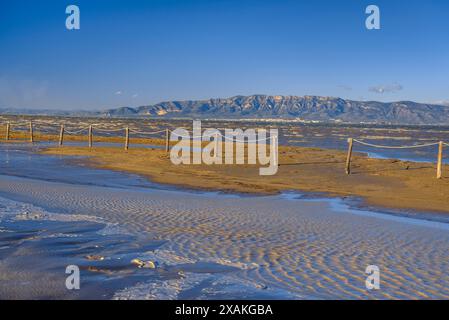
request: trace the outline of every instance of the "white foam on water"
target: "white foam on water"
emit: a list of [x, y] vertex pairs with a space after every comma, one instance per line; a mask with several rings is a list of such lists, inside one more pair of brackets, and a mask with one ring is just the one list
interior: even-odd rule
[[204, 263], [213, 263], [224, 266], [236, 268], [242, 270], [248, 270], [255, 269], [259, 267], [259, 265], [255, 263], [244, 263], [240, 261], [230, 261], [232, 260], [216, 257], [207, 258], [201, 259], [195, 259], [184, 256], [171, 250], [161, 249], [157, 249], [153, 251], [144, 252], [141, 256], [137, 257], [142, 260], [147, 260], [154, 261], [166, 266], [173, 266], [185, 264]]
[[[103, 228], [96, 232], [100, 235], [125, 234], [132, 234], [116, 223], [107, 222], [104, 218], [92, 215], [78, 214], [71, 214], [50, 212], [38, 206], [29, 203], [14, 201], [0, 196], [0, 222], [4, 219], [20, 222], [21, 221], [43, 221], [66, 222], [89, 222], [102, 224]], [[76, 234], [64, 234], [65, 237], [76, 237]], [[52, 234], [45, 237], [57, 237], [61, 234]]]
[[77, 214], [61, 214], [49, 212], [37, 206], [27, 203], [15, 201], [2, 197], [0, 197], [0, 218], [8, 218], [13, 219], [19, 221], [40, 220], [59, 221], [63, 222], [76, 221], [86, 221], [100, 223], [105, 223], [103, 218], [93, 216]]
[[161, 300], [194, 299], [202, 300], [213, 299], [238, 299], [265, 298], [269, 297], [273, 299], [300, 299], [304, 298], [303, 296], [274, 288], [268, 288], [264, 285], [243, 279], [227, 274], [223, 275], [204, 273], [184, 273], [179, 279], [161, 280], [139, 283], [134, 286], [126, 288], [115, 293], [113, 300]]
[[202, 281], [208, 278], [208, 275], [204, 274], [194, 274], [194, 275], [178, 279], [172, 279], [164, 281], [158, 280], [153, 280], [149, 282], [140, 283], [136, 285], [119, 291], [115, 293], [112, 299], [117, 300], [175, 300], [182, 291], [197, 285]]
[[178, 254], [173, 251], [161, 249], [157, 249], [157, 250], [145, 252], [141, 256], [137, 257], [142, 260], [148, 260], [159, 263], [160, 265], [169, 266], [174, 266], [182, 264], [191, 264], [197, 262], [196, 260], [186, 257], [182, 256]]

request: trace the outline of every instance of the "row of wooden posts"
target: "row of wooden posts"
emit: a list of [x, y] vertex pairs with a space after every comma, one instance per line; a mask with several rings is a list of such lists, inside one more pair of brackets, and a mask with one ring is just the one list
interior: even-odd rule
[[[443, 161], [442, 163], [443, 157], [443, 147], [444, 143], [445, 142], [441, 141], [438, 144], [438, 146], [437, 167], [436, 178], [441, 180], [442, 176], [442, 171]], [[348, 142], [348, 149], [346, 163], [346, 173], [347, 175], [351, 174], [351, 163], [352, 157], [353, 145], [354, 139], [349, 137]]]
[[[354, 139], [349, 137], [348, 142], [348, 149], [346, 163], [345, 171], [348, 176], [351, 172], [351, 164], [353, 148]], [[437, 161], [437, 179], [442, 179], [442, 169], [443, 147], [444, 143], [441, 141], [437, 144], [439, 145]], [[130, 132], [129, 127], [125, 127], [125, 142], [124, 149], [127, 150], [129, 149], [129, 144]], [[169, 133], [169, 129], [165, 129], [165, 151], [169, 153], [170, 146]], [[93, 128], [91, 124], [88, 129], [88, 143], [90, 149], [93, 145]], [[65, 129], [63, 124], [60, 128], [59, 141], [59, 146], [63, 146], [64, 138]], [[34, 137], [33, 124], [31, 120], [29, 123], [29, 132], [30, 142], [33, 143], [34, 141]], [[9, 121], [6, 125], [6, 140], [10, 140], [10, 124]]]
[[[127, 150], [129, 149], [130, 131], [129, 127], [125, 127], [125, 142], [124, 149]], [[93, 128], [91, 124], [88, 129], [88, 143], [90, 149], [93, 145]], [[60, 125], [59, 142], [59, 146], [63, 146], [64, 140], [65, 129], [64, 125]], [[170, 148], [169, 129], [165, 129], [165, 151], [168, 152]], [[34, 141], [34, 135], [33, 124], [30, 120], [29, 125], [29, 140], [32, 144]], [[6, 125], [6, 140], [10, 140], [10, 124], [9, 121]]]

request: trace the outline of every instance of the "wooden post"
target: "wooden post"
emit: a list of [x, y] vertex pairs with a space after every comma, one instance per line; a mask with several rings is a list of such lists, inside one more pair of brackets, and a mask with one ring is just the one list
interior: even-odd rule
[[125, 150], [128, 150], [129, 146], [129, 127], [126, 127], [125, 130]]
[[62, 146], [63, 145], [64, 133], [64, 125], [62, 124], [60, 128], [59, 142], [59, 146]]
[[437, 179], [441, 179], [442, 177], [442, 166], [443, 148], [443, 143], [441, 140], [439, 143], [438, 155], [437, 168]]
[[33, 128], [32, 121], [30, 121], [29, 124], [30, 138], [30, 142], [33, 143], [34, 141]]
[[92, 139], [93, 141], [92, 136], [93, 136], [92, 129], [92, 125], [90, 125], [89, 128], [88, 134], [89, 148], [92, 148]]
[[166, 131], [165, 146], [165, 150], [168, 154], [170, 147], [169, 134], [169, 130], [167, 127]]
[[10, 138], [10, 122], [7, 122], [6, 127], [6, 140], [9, 140]]
[[353, 138], [349, 138], [348, 141], [348, 150], [346, 164], [346, 173], [348, 176], [351, 172], [351, 167], [350, 169], [351, 164], [351, 160], [353, 147]]

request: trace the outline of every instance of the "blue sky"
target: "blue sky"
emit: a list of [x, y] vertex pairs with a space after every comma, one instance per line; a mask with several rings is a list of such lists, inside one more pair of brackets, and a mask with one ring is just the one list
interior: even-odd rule
[[[0, 107], [70, 109], [100, 109], [122, 106], [136, 106], [177, 99], [197, 99], [255, 94], [340, 96], [344, 98], [387, 101], [406, 100], [432, 102], [449, 101], [449, 0], [371, 0], [258, 1], [206, 0], [116, 1], [112, 0], [64, 1], [1, 1], [0, 3]], [[65, 7], [71, 4], [79, 5], [81, 13], [81, 30], [70, 31], [65, 28]], [[365, 8], [370, 4], [379, 5], [381, 12], [381, 30], [366, 30], [365, 25]]]

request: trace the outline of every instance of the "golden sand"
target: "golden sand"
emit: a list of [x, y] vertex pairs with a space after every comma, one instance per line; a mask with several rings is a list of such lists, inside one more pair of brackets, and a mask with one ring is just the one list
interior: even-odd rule
[[[436, 165], [431, 163], [422, 163], [394, 160], [369, 158], [363, 154], [353, 154], [352, 175], [345, 175], [346, 152], [314, 148], [279, 146], [279, 170], [275, 176], [259, 176], [259, 165], [175, 165], [171, 163], [169, 156], [163, 149], [135, 148], [131, 147], [127, 152], [119, 147], [73, 147], [69, 146], [49, 148], [42, 153], [70, 156], [88, 156], [87, 163], [95, 167], [128, 172], [143, 175], [155, 182], [203, 190], [217, 190], [228, 192], [267, 194], [274, 194], [287, 190], [317, 193], [325, 193], [332, 196], [353, 196], [362, 197], [367, 204], [383, 207], [438, 212], [449, 212], [449, 178], [444, 177], [444, 173], [449, 167], [444, 165], [442, 179], [436, 179]], [[132, 143], [149, 143], [162, 146], [165, 142], [161, 139], [151, 139], [140, 141], [133, 139]], [[109, 138], [102, 138], [95, 141], [114, 141]]]

